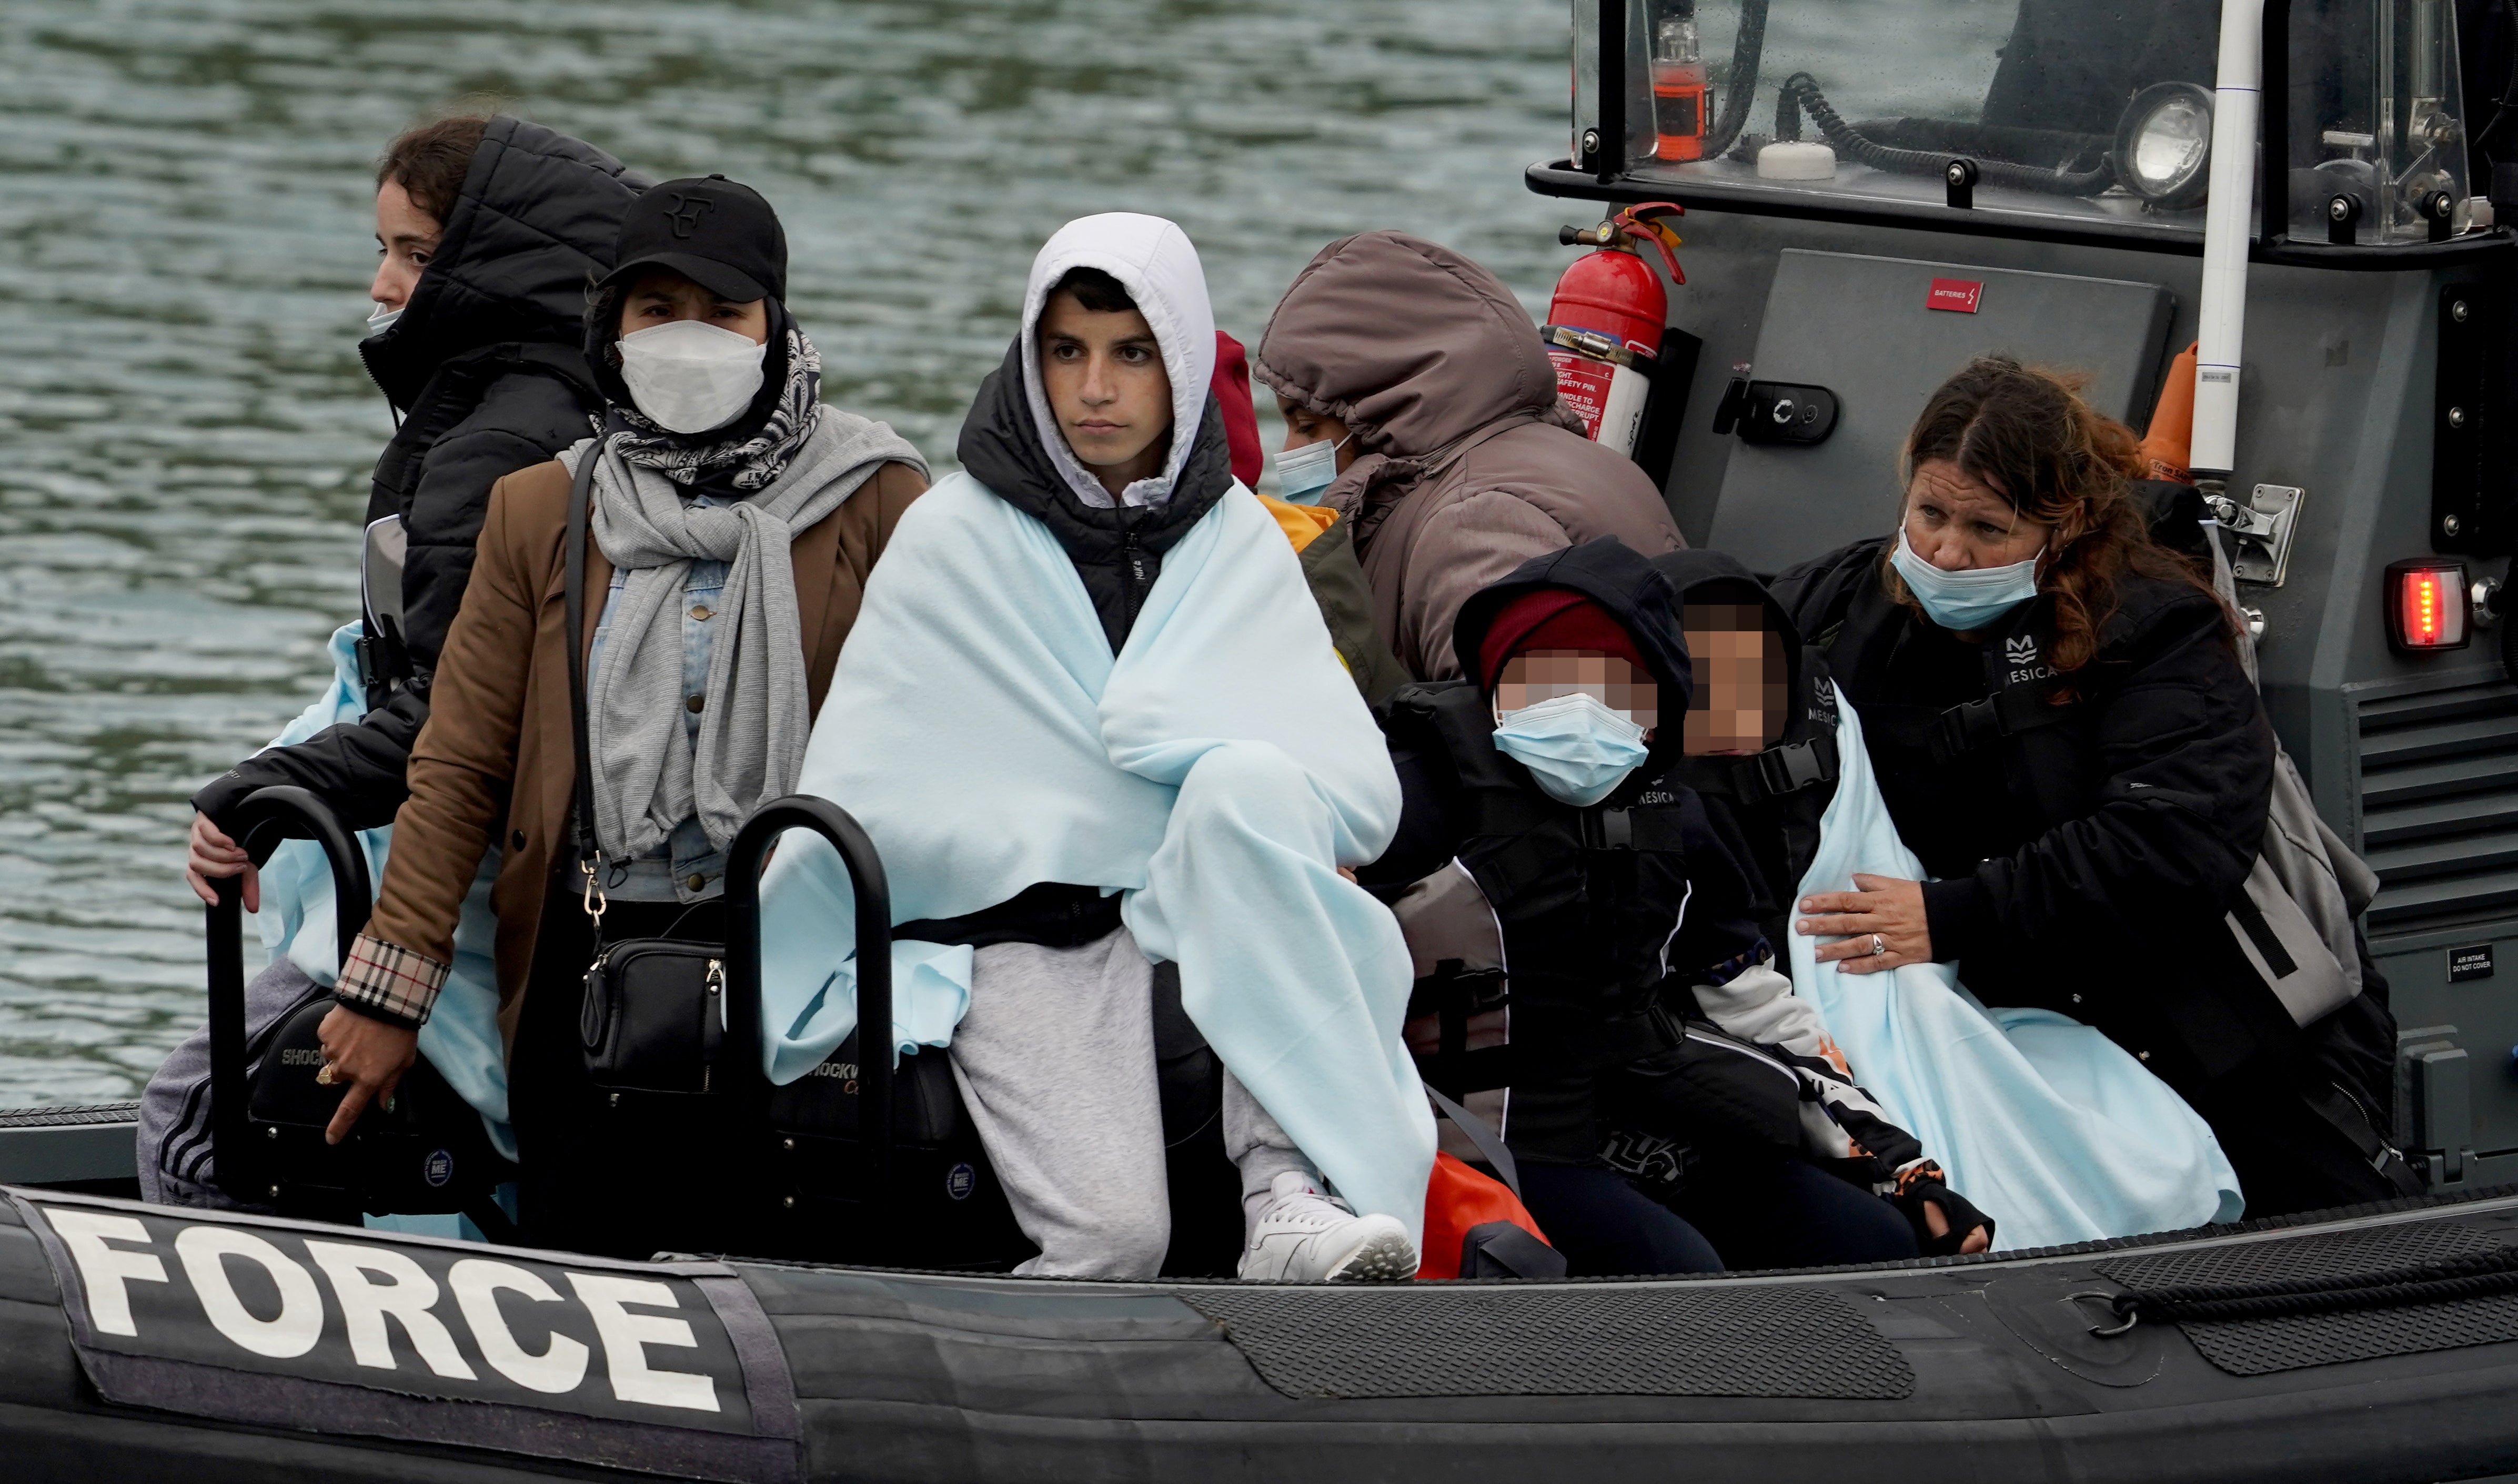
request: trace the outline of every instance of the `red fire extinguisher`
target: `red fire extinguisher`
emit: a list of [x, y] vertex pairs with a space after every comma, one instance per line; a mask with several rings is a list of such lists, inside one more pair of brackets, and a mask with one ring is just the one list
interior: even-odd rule
[[1594, 228], [1561, 228], [1560, 243], [1588, 244], [1598, 249], [1581, 257], [1560, 277], [1541, 330], [1563, 399], [1584, 420], [1588, 437], [1625, 456], [1633, 451], [1666, 324], [1667, 294], [1659, 277], [1640, 254], [1637, 243], [1648, 240], [1657, 248], [1673, 284], [1685, 282], [1674, 252], [1681, 240], [1660, 217], [1683, 214], [1683, 207], [1671, 202], [1647, 202], [1628, 207]]

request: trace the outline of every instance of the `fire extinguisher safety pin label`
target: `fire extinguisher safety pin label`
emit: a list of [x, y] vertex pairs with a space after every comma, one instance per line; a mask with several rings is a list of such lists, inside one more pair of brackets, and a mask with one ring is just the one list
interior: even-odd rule
[[1547, 326], [1541, 329], [1542, 341], [1548, 345], [1572, 351], [1587, 358], [1622, 366], [1648, 368], [1656, 358], [1653, 352], [1619, 342], [1607, 335], [1564, 326]]

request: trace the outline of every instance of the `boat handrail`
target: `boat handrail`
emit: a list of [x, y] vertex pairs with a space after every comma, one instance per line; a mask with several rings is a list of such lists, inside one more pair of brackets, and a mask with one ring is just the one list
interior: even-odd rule
[[[880, 854], [861, 825], [845, 809], [825, 798], [797, 794], [774, 800], [757, 808], [729, 846], [725, 877], [727, 918], [725, 1025], [738, 1087], [765, 1088], [765, 1073], [760, 1073], [762, 976], [759, 878], [771, 846], [789, 829], [808, 829], [833, 846], [850, 880], [855, 915], [855, 993], [858, 1033], [858, 1114], [871, 1191], [889, 1190], [895, 1140], [893, 1095], [895, 1069], [889, 1044], [892, 1013], [890, 894]], [[869, 1041], [865, 1026], [882, 1027], [880, 1039]]]
[[[260, 1200], [269, 1188], [248, 1131], [246, 976], [242, 960], [242, 876], [214, 879], [215, 901], [206, 906], [208, 1023], [210, 1036], [212, 1123], [218, 1184], [239, 1200]], [[255, 791], [238, 806], [229, 822], [236, 840], [259, 868], [286, 838], [312, 839], [324, 851], [332, 877], [336, 954], [343, 953], [367, 925], [372, 905], [372, 884], [366, 854], [335, 813], [314, 794], [296, 785], [271, 785]]]

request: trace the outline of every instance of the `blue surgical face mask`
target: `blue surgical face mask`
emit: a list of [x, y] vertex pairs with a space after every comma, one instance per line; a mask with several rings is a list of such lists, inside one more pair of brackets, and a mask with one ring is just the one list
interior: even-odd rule
[[2037, 594], [2036, 571], [2038, 555], [2007, 566], [1953, 572], [1941, 570], [1914, 551], [1901, 525], [1891, 562], [1929, 617], [1941, 628], [1955, 632], [1971, 632], [1983, 629]]
[[401, 317], [404, 311], [400, 308], [390, 308], [382, 303], [372, 301], [372, 311], [365, 326], [362, 338], [372, 337], [390, 329]]
[[1335, 443], [1321, 440], [1277, 454], [1277, 464], [1281, 485], [1280, 499], [1292, 503], [1314, 503], [1336, 477], [1336, 453], [1352, 438], [1351, 434]]
[[1610, 794], [1645, 758], [1644, 731], [1626, 713], [1613, 709], [1586, 691], [1550, 698], [1528, 707], [1498, 713], [1495, 740], [1498, 748], [1525, 765], [1542, 790], [1559, 803], [1585, 808]]

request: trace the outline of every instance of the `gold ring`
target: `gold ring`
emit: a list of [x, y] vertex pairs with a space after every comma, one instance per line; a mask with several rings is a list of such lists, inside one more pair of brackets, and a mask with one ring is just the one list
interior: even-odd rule
[[335, 1084], [338, 1079], [334, 1067], [329, 1062], [326, 1062], [319, 1070], [314, 1079], [318, 1085], [329, 1086]]

